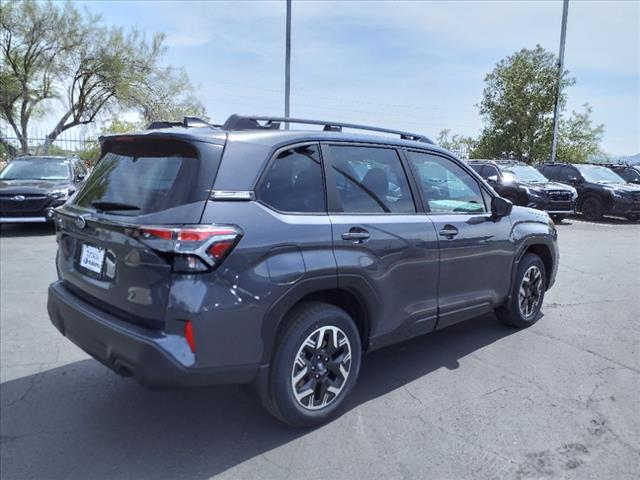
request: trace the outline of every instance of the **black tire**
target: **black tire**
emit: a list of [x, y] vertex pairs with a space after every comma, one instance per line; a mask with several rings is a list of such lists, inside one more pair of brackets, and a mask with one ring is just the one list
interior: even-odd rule
[[628, 214], [626, 218], [630, 221], [632, 222], [636, 222], [640, 220], [640, 214], [631, 213], [633, 214]]
[[[526, 253], [520, 262], [515, 280], [511, 290], [510, 299], [506, 305], [496, 310], [496, 314], [501, 321], [507, 325], [519, 328], [526, 328], [536, 323], [539, 317], [539, 313], [543, 303], [546, 286], [546, 273], [544, 264], [540, 258], [536, 255], [531, 253]], [[530, 286], [536, 290], [533, 292], [527, 292], [527, 294], [532, 293], [537, 299], [532, 306], [528, 300], [524, 309], [522, 305], [521, 287], [525, 288], [524, 282], [526, 274], [530, 274], [529, 279], [537, 278], [538, 283], [530, 282]], [[537, 270], [539, 277], [530, 275]], [[532, 308], [528, 312], [528, 307]]]
[[550, 216], [556, 223], [561, 223], [566, 217], [566, 215], [560, 214], [555, 214]]
[[[356, 326], [350, 316], [343, 310], [333, 305], [319, 302], [306, 302], [294, 308], [285, 320], [286, 324], [279, 341], [270, 370], [269, 385], [268, 409], [275, 417], [292, 426], [301, 427], [311, 427], [325, 422], [336, 415], [355, 385], [361, 362], [361, 340]], [[294, 388], [302, 398], [298, 400], [294, 394]], [[295, 377], [301, 376], [300, 380], [295, 381]], [[309, 396], [304, 394], [313, 391]], [[319, 341], [320, 347], [316, 348]]]
[[581, 212], [583, 217], [588, 220], [595, 221], [599, 220], [603, 217], [604, 207], [602, 201], [598, 197], [594, 196], [590, 196], [585, 198], [581, 205]]

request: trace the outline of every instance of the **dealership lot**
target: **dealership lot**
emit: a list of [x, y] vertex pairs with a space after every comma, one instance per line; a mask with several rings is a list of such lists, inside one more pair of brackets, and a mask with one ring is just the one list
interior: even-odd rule
[[55, 240], [48, 226], [3, 226], [0, 244], [1, 277], [0, 316], [1, 478], [210, 478], [357, 478], [636, 478], [640, 464], [640, 225], [614, 220], [591, 224], [572, 218], [559, 226], [561, 261], [556, 286], [548, 293], [540, 322], [526, 331], [504, 328], [490, 315], [366, 356], [358, 385], [346, 413], [334, 422], [314, 430], [292, 430], [271, 418], [246, 388], [234, 387], [150, 392], [128, 379], [121, 379], [71, 344], [49, 323], [46, 311], [46, 288], [55, 277]]

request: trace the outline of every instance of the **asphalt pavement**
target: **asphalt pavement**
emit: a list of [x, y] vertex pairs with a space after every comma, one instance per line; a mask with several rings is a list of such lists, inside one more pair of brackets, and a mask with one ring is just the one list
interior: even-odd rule
[[358, 383], [344, 415], [329, 424], [312, 430], [290, 429], [271, 418], [248, 389], [236, 386], [188, 390], [147, 391], [132, 380], [118, 377], [70, 343], [49, 322], [46, 310], [46, 286], [55, 279], [55, 237], [48, 226], [2, 226], [0, 241], [0, 473], [1, 479], [205, 479], [216, 476], [232, 479], [508, 479], [515, 478], [636, 479], [640, 473], [640, 225], [613, 220], [593, 224], [571, 219], [559, 226], [561, 261], [556, 286], [548, 293], [540, 322], [525, 331], [505, 328], [491, 314], [366, 356]]

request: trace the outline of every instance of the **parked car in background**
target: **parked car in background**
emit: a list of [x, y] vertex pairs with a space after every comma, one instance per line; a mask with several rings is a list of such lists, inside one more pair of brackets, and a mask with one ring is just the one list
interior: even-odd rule
[[569, 164], [556, 163], [552, 164], [542, 164], [537, 167], [543, 175], [551, 179], [571, 186], [577, 189], [578, 195], [576, 210], [582, 214], [585, 219], [592, 220], [600, 220], [603, 215], [622, 216], [634, 221], [640, 218], [640, 186], [626, 183], [624, 179], [610, 169], [601, 165], [585, 164]]
[[636, 166], [628, 165], [604, 165], [613, 171], [617, 174], [624, 180], [628, 183], [640, 184], [640, 167]]
[[55, 208], [62, 205], [76, 190], [87, 174], [87, 169], [80, 158], [72, 157], [38, 156], [19, 157], [8, 163], [0, 173], [0, 223], [18, 223], [49, 222], [53, 220], [53, 212]]
[[[494, 311], [505, 324], [524, 329], [537, 321], [546, 291], [553, 285], [558, 265], [557, 230], [545, 213], [515, 206], [495, 194], [469, 166], [418, 134], [340, 123], [278, 118], [233, 117], [218, 128], [187, 118], [182, 125], [102, 138], [102, 157], [78, 192], [56, 212], [58, 280], [49, 287], [48, 310], [52, 323], [68, 338], [111, 369], [151, 387], [253, 382], [270, 412], [290, 425], [313, 426], [334, 416], [356, 384], [363, 353]], [[387, 136], [342, 132], [342, 128], [387, 132]], [[302, 130], [279, 130], [284, 123], [316, 126]]]
[[551, 181], [534, 168], [522, 162], [511, 161], [469, 160], [468, 164], [486, 180], [499, 195], [511, 201], [514, 205], [525, 206], [545, 211], [556, 220], [560, 221], [568, 215], [574, 213], [577, 193], [574, 188], [563, 184]]

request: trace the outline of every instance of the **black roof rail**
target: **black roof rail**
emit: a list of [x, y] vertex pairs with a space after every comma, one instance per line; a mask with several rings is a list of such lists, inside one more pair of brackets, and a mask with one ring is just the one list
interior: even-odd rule
[[152, 129], [158, 129], [175, 127], [179, 126], [183, 126], [183, 123], [181, 122], [158, 121], [154, 121], [147, 126], [147, 129], [151, 130]]
[[149, 124], [148, 129], [157, 129], [177, 127], [204, 127], [219, 128], [219, 125], [212, 125], [205, 121], [199, 118], [195, 117], [189, 117], [185, 116], [182, 122], [162, 121], [155, 121]]
[[[281, 123], [291, 123], [323, 126], [324, 131], [340, 132], [343, 128], [347, 128], [370, 131], [399, 135], [401, 139], [417, 141], [426, 143], [435, 144], [429, 138], [423, 135], [404, 131], [349, 123], [317, 120], [304, 119], [285, 117], [255, 116], [249, 116], [231, 115], [221, 128], [224, 130], [244, 130], [261, 129], [278, 130]], [[259, 122], [265, 122], [263, 125]]]

